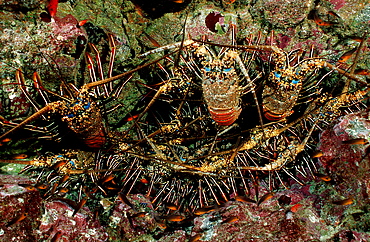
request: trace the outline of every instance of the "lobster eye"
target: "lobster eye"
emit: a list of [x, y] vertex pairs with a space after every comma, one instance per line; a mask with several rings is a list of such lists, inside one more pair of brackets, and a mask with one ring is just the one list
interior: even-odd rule
[[222, 70], [224, 71], [222, 72], [230, 72], [232, 68], [226, 68]]
[[210, 72], [211, 70], [211, 68], [209, 67], [204, 67], [204, 68], [206, 72]]
[[299, 80], [292, 80], [292, 84], [298, 84], [299, 82]]
[[69, 162], [75, 169], [75, 163], [71, 160]]
[[279, 72], [274, 72], [274, 74], [276, 78], [280, 78], [281, 77], [281, 73]]
[[90, 102], [87, 103], [87, 104], [83, 106], [85, 110], [86, 109], [89, 109], [90, 107]]

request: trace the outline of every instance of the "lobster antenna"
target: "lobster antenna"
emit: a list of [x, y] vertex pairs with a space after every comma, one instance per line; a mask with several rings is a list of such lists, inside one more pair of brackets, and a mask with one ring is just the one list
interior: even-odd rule
[[181, 54], [183, 46], [184, 46], [185, 37], [186, 33], [186, 26], [188, 15], [188, 14], [187, 12], [183, 26], [183, 33], [181, 42], [178, 53], [177, 53], [174, 64], [175, 71], [178, 67], [178, 66], [180, 59]]
[[54, 107], [50, 105], [49, 105], [42, 108], [38, 111], [23, 121], [18, 125], [0, 136], [0, 140], [4, 138], [11, 133], [21, 128], [25, 125], [41, 116], [46, 113], [52, 110]]
[[[353, 75], [356, 67], [357, 66], [357, 62], [361, 52], [362, 46], [363, 48], [364, 43], [367, 38], [367, 32], [365, 32], [362, 38], [362, 40], [358, 48], [352, 65], [350, 69], [350, 75]], [[351, 79], [348, 78], [344, 87], [342, 91], [342, 94], [347, 93], [350, 85]]]

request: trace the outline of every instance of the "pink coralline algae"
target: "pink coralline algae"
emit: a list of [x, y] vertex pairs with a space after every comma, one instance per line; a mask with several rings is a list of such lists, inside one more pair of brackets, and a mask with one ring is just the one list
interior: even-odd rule
[[[320, 238], [320, 228], [323, 227], [320, 223], [318, 214], [312, 206], [315, 196], [305, 197], [298, 186], [294, 186], [292, 190], [286, 190], [275, 194], [273, 198], [262, 203], [259, 206], [254, 203], [250, 203], [234, 201], [228, 202], [218, 209], [210, 213], [195, 218], [194, 223], [194, 227], [191, 235], [202, 234], [201, 241], [306, 241]], [[292, 212], [290, 208], [296, 207]]]
[[100, 224], [98, 220], [93, 218], [92, 214], [88, 208], [84, 207], [74, 216], [72, 216], [74, 211], [75, 210], [66, 203], [62, 201], [54, 200], [56, 201], [47, 202], [45, 205], [45, 211], [41, 219], [41, 224], [39, 228], [39, 233], [41, 234], [41, 238], [44, 239], [53, 238], [57, 233], [59, 237], [59, 241], [70, 241], [74, 240], [85, 241], [105, 241], [108, 239], [108, 235], [105, 230]]
[[[0, 100], [0, 112], [8, 115], [4, 117], [7, 118], [7, 116], [11, 117], [13, 119], [21, 117], [27, 116], [29, 111], [30, 111], [31, 105], [24, 94], [18, 86], [9, 80], [10, 81], [6, 84], [2, 85], [0, 88], [0, 94], [4, 95], [5, 98], [2, 100]], [[35, 91], [29, 88], [28, 89], [32, 95]], [[7, 80], [3, 80], [4, 83]]]
[[369, 183], [369, 157], [368, 144], [345, 144], [350, 140], [359, 138], [370, 139], [370, 119], [369, 112], [364, 112], [356, 113], [347, 115], [339, 119], [333, 129], [322, 132], [320, 139], [321, 144], [319, 148], [323, 153], [323, 155], [320, 160], [325, 168], [335, 175], [348, 182], [354, 179], [364, 179], [364, 183]]
[[[24, 188], [32, 182], [28, 179], [16, 176], [6, 175], [1, 175], [0, 178], [0, 232], [0, 241], [37, 241], [37, 232], [35, 231], [38, 227], [40, 223], [38, 220], [41, 214], [41, 200], [39, 192], [35, 189], [34, 190]], [[18, 184], [21, 184], [25, 186], [19, 186]]]
[[148, 199], [143, 196], [138, 194], [139, 195], [133, 195], [127, 198], [132, 204], [129, 205], [124, 203], [118, 199], [115, 201], [115, 205], [112, 213], [109, 219], [110, 219], [111, 239], [132, 241], [138, 239], [142, 236], [147, 234], [147, 238], [151, 238], [150, 234], [159, 227], [155, 219], [154, 211], [152, 205]]
[[290, 37], [286, 35], [278, 34], [278, 46], [279, 48], [284, 49], [288, 46], [289, 46], [289, 41], [290, 43], [291, 39]]
[[74, 209], [68, 204], [64, 201], [59, 200], [47, 201], [42, 200], [39, 191], [34, 187], [29, 179], [18, 176], [0, 175], [0, 215], [1, 219], [0, 224], [0, 241], [49, 241], [58, 238], [58, 241], [108, 241], [108, 235], [100, 224], [87, 207], [83, 207], [75, 216], [72, 216]]
[[344, 5], [345, 7], [346, 1], [344, 0], [330, 0], [328, 1], [334, 5], [334, 9], [337, 10], [341, 9]]
[[257, 1], [255, 9], [253, 9], [254, 13], [257, 17], [261, 17], [267, 22], [273, 26], [283, 28], [291, 27], [296, 25], [303, 21], [307, 16], [312, 6], [312, 1], [306, 0], [294, 1], [290, 0], [286, 1], [280, 0], [270, 0], [268, 1]]
[[[218, 8], [208, 3], [204, 5], [198, 9], [194, 15], [194, 17], [189, 19], [186, 26], [186, 32], [194, 39], [201, 39], [205, 37], [207, 41], [214, 42], [220, 44], [232, 44], [231, 36], [232, 30], [236, 25], [237, 15], [230, 12], [226, 12], [218, 11], [217, 12]], [[235, 30], [237, 31], [237, 27]]]
[[[53, 30], [52, 37], [51, 36], [52, 43], [51, 43], [54, 47], [56, 52], [63, 52], [74, 57], [80, 57], [78, 56], [74, 56], [80, 54], [77, 49], [76, 42], [76, 38], [82, 38], [86, 43], [87, 39], [87, 35], [83, 28], [80, 28], [78, 20], [72, 15], [68, 15], [63, 18], [54, 17], [54, 21], [51, 22]], [[75, 64], [74, 61], [68, 59], [66, 60], [60, 56], [53, 61], [57, 62], [61, 66], [70, 66], [74, 67]], [[65, 62], [68, 60], [70, 62]]]

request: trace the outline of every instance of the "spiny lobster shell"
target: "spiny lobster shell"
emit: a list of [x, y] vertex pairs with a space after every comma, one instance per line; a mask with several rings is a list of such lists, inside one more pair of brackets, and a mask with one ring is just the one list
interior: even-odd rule
[[275, 85], [269, 85], [265, 86], [262, 94], [262, 98], [263, 112], [265, 117], [269, 120], [273, 121], [282, 119], [292, 114], [292, 110], [298, 98], [301, 87], [301, 83], [297, 84], [299, 85], [289, 86], [283, 85], [283, 83], [275, 83]]
[[233, 124], [239, 116], [241, 112], [240, 101], [240, 95], [239, 78], [234, 67], [235, 65], [235, 60], [238, 54], [234, 51], [229, 50], [222, 53], [221, 56], [216, 56], [204, 47], [200, 47], [197, 52], [198, 56], [204, 57], [203, 58], [202, 64], [204, 68], [202, 69], [203, 79], [202, 84], [203, 92], [203, 96], [211, 116], [216, 123], [223, 126], [227, 126]]
[[220, 125], [227, 126], [233, 124], [239, 116], [241, 112], [240, 101], [240, 96], [239, 89], [237, 85], [227, 85], [230, 83], [212, 83], [210, 84], [205, 81], [204, 80], [203, 85], [203, 93], [204, 99], [208, 106], [209, 113], [210, 113], [213, 120]]
[[66, 105], [62, 105], [60, 108], [60, 113], [64, 116], [62, 120], [67, 123], [69, 128], [79, 136], [88, 147], [93, 148], [101, 148], [106, 142], [106, 137], [105, 130], [101, 113], [95, 102], [91, 100], [88, 97], [81, 95], [74, 103]]

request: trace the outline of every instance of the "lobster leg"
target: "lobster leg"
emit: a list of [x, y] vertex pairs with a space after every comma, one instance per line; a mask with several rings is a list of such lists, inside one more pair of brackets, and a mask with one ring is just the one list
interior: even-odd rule
[[303, 151], [313, 131], [318, 120], [316, 120], [316, 121], [312, 126], [309, 132], [303, 142], [299, 144], [297, 141], [293, 141], [278, 157], [275, 161], [265, 165], [266, 166], [260, 167], [242, 167], [239, 169], [249, 170], [270, 171], [280, 170], [282, 168], [288, 163], [294, 161], [296, 157], [299, 153]]

